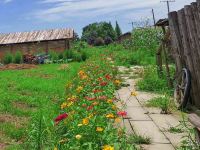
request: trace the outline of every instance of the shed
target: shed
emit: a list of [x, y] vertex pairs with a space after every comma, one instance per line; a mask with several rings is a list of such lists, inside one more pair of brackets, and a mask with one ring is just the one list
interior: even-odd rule
[[72, 41], [74, 37], [74, 30], [72, 29], [65, 28], [63, 29], [54, 29], [38, 31], [24, 32], [20, 32], [4, 34], [0, 34], [0, 58], [2, 58], [5, 54], [7, 52], [15, 53], [16, 51], [20, 51], [23, 53], [28, 53], [32, 54], [44, 52], [48, 53], [50, 51], [56, 51], [61, 52], [70, 48], [70, 41]]

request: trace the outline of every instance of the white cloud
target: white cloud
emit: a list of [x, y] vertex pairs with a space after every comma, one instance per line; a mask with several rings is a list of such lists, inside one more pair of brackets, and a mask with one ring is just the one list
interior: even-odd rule
[[5, 3], [9, 3], [13, 1], [14, 0], [0, 0], [0, 2]]

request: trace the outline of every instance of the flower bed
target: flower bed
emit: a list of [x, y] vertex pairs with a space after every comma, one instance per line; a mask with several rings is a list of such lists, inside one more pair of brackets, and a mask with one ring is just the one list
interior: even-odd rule
[[127, 144], [126, 140], [126, 136], [123, 129], [119, 128], [119, 125], [122, 119], [122, 117], [126, 115], [126, 112], [119, 110], [114, 103], [118, 100], [115, 97], [115, 90], [116, 86], [119, 86], [120, 82], [115, 78], [116, 74], [116, 69], [111, 65], [113, 65], [110, 61], [106, 59], [106, 56], [101, 56], [101, 58], [97, 58], [88, 60], [78, 73], [78, 75], [70, 82], [66, 86], [67, 96], [65, 101], [61, 103], [61, 107], [60, 114], [55, 120], [55, 125], [57, 136], [57, 142], [55, 145], [55, 150], [63, 150], [61, 149], [76, 150], [118, 150], [122, 149], [127, 150], [135, 149], [131, 145]]

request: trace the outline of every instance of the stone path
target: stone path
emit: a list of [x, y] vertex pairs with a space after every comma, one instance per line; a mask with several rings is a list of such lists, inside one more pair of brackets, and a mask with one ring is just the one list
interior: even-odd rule
[[[144, 103], [153, 98], [159, 95], [156, 95], [151, 93], [143, 92], [139, 92], [137, 91], [138, 96], [130, 96], [132, 91], [136, 90], [135, 89], [135, 84], [136, 80], [134, 79], [128, 79], [130, 75], [130, 74], [127, 76], [128, 69], [123, 67], [119, 67], [120, 72], [127, 72], [121, 75], [124, 80], [125, 78], [126, 84], [130, 84], [129, 85], [128, 87], [124, 87], [117, 91], [117, 97], [121, 99], [126, 105], [126, 110], [128, 114], [128, 118], [124, 120], [124, 126], [125, 126], [127, 130], [126, 129], [127, 134], [131, 135], [132, 134], [137, 134], [151, 139], [151, 144], [149, 145], [141, 145], [142, 149], [147, 150], [174, 150], [180, 145], [183, 134], [184, 133], [170, 133], [169, 130], [171, 127], [175, 127], [179, 125], [181, 119], [178, 118], [173, 115], [164, 115], [159, 113], [162, 111], [156, 108], [148, 108], [144, 107]], [[136, 67], [132, 68], [131, 67], [132, 73], [137, 73], [133, 71], [135, 71], [139, 69]], [[117, 107], [122, 107], [119, 103]]]

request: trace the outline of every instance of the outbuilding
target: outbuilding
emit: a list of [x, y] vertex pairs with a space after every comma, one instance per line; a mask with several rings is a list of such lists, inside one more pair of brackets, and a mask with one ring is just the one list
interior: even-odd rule
[[12, 33], [4, 34], [0, 34], [0, 58], [2, 58], [6, 53], [7, 52], [16, 53], [14, 52], [19, 51], [25, 54], [35, 54], [44, 52], [48, 53], [49, 51], [53, 51], [62, 52], [70, 48], [70, 43], [74, 38], [74, 31], [75, 30], [66, 28], [64, 29], [55, 29], [39, 31], [23, 32]]

